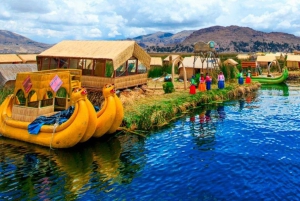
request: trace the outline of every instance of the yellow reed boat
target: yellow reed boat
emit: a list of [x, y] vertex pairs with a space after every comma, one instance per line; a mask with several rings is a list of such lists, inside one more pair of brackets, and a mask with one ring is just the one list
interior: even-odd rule
[[[16, 79], [14, 93], [6, 97], [0, 107], [0, 134], [5, 137], [36, 144], [56, 148], [67, 148], [72, 147], [79, 143], [84, 142], [91, 138], [94, 134], [98, 124], [96, 110], [87, 98], [87, 91], [81, 87], [81, 70], [73, 69], [63, 70], [65, 69], [57, 69], [55, 70], [48, 70], [36, 72], [30, 72], [18, 73]], [[56, 119], [53, 124], [46, 125], [43, 123], [31, 129], [35, 131], [38, 127], [38, 132], [33, 134], [29, 132], [32, 124], [41, 116], [50, 116], [54, 114]], [[68, 117], [60, 125], [59, 121], [63, 118], [60, 114], [70, 108], [73, 108]]]

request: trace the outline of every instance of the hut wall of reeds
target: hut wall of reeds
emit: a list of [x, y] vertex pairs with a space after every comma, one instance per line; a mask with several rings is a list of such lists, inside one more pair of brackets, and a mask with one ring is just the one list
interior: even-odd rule
[[115, 84], [117, 89], [147, 84], [147, 71], [150, 67], [150, 63], [151, 57], [134, 41], [62, 41], [37, 56], [38, 70], [57, 69], [63, 68], [64, 69], [82, 69], [82, 84], [84, 87], [102, 90], [103, 86], [108, 83]]
[[300, 55], [287, 55], [286, 64], [288, 69], [291, 70], [300, 70]]

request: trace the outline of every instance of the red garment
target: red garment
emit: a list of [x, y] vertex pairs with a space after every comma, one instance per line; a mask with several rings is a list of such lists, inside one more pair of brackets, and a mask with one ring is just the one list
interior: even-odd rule
[[191, 85], [190, 88], [190, 94], [195, 94], [196, 93], [196, 89], [195, 85]]

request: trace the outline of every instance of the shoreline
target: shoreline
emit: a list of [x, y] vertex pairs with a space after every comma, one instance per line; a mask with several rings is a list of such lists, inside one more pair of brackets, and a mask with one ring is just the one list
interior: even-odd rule
[[203, 92], [196, 91], [198, 92], [195, 94], [189, 94], [189, 89], [185, 90], [179, 88], [175, 89], [175, 92], [166, 94], [161, 90], [148, 88], [144, 89], [135, 88], [134, 90], [126, 90], [120, 93], [120, 98], [123, 104], [124, 110], [124, 118], [120, 130], [131, 131], [137, 130], [142, 132], [152, 130], [166, 125], [173, 120], [187, 113], [192, 109], [200, 106], [206, 104], [221, 103], [225, 101], [237, 99], [257, 90], [261, 87], [261, 84], [257, 82], [252, 82], [254, 83], [239, 85], [236, 83], [226, 83], [226, 87], [223, 89], [217, 89], [215, 84], [211, 90]]

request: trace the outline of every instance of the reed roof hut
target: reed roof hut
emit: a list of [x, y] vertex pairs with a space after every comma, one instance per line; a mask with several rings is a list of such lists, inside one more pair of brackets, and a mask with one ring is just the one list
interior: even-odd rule
[[157, 66], [162, 67], [163, 65], [162, 58], [160, 57], [151, 57], [150, 67], [151, 66], [152, 67]]
[[0, 64], [0, 87], [13, 87], [16, 79], [17, 73], [22, 72], [33, 72], [37, 71], [37, 65], [35, 64]]
[[[181, 78], [181, 80], [184, 76], [183, 66], [184, 66], [186, 71], [187, 79], [190, 79], [194, 74], [195, 71], [195, 74], [202, 72], [203, 73], [209, 72], [208, 71], [217, 68], [215, 67], [219, 67], [220, 60], [218, 57], [215, 62], [212, 58], [205, 59], [202, 64], [202, 62], [200, 58], [197, 58], [196, 61], [194, 56], [190, 56], [192, 57], [185, 57], [182, 62], [182, 64], [179, 64], [179, 78]], [[214, 65], [218, 64], [217, 65], [217, 66]], [[195, 60], [195, 64], [194, 62]]]
[[102, 90], [103, 86], [108, 83], [113, 83], [117, 89], [130, 87], [147, 84], [147, 70], [150, 66], [151, 57], [134, 41], [62, 41], [43, 52], [37, 55], [38, 70], [44, 70], [61, 68], [68, 69], [82, 69], [82, 85], [88, 88], [93, 88], [97, 90]]
[[229, 66], [237, 66], [238, 64], [239, 63], [232, 59], [228, 59], [224, 61], [223, 64]]
[[237, 59], [242, 60], [246, 60], [250, 59], [250, 55], [246, 54], [239, 54], [235, 57], [237, 57]]
[[18, 56], [22, 61], [22, 63], [29, 63], [36, 64], [36, 58], [37, 54], [18, 54]]
[[23, 61], [15, 54], [0, 54], [0, 64], [12, 64], [23, 63]]
[[300, 68], [300, 55], [287, 55], [286, 64], [288, 69], [293, 70], [299, 70]]

